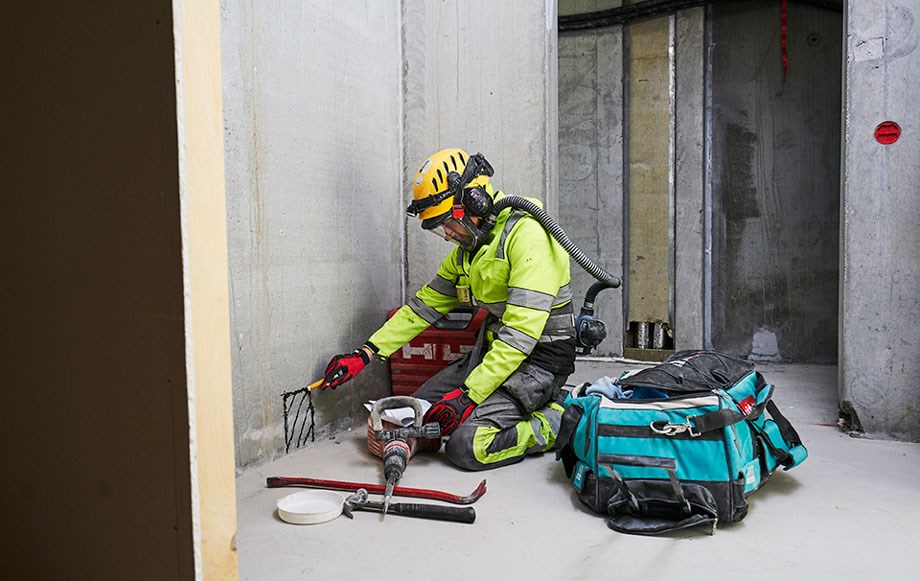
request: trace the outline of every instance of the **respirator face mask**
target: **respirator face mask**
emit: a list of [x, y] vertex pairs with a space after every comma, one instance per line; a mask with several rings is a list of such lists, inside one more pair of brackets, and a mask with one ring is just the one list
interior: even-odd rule
[[465, 250], [472, 252], [476, 250], [484, 239], [484, 235], [477, 225], [476, 226], [468, 215], [464, 215], [462, 218], [458, 219], [448, 215], [448, 217], [436, 225], [425, 229], [444, 239], [455, 243]]

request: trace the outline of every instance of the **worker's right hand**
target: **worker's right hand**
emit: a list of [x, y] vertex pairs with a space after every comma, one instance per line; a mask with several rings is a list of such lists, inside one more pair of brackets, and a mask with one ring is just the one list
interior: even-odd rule
[[330, 387], [334, 389], [352, 379], [360, 373], [370, 361], [370, 357], [364, 349], [358, 349], [351, 353], [337, 355], [333, 357], [327, 366], [325, 373], [324, 381], [321, 388]]
[[466, 386], [452, 390], [447, 393], [437, 402], [430, 407], [423, 418], [424, 423], [436, 422], [440, 425], [442, 437], [452, 434], [470, 415], [477, 405], [469, 398]]

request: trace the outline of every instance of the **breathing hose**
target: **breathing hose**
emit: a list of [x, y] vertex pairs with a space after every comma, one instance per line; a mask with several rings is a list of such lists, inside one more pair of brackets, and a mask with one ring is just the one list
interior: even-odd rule
[[563, 247], [576, 263], [600, 282], [593, 284], [586, 299], [586, 303], [590, 295], [592, 306], [595, 295], [605, 288], [618, 288], [621, 284], [620, 278], [613, 275], [602, 268], [575, 245], [555, 220], [544, 210], [536, 204], [520, 196], [505, 196], [496, 201], [491, 213], [496, 216], [503, 210], [510, 207], [524, 211], [533, 216], [554, 239]]
[[600, 281], [595, 283], [590, 287], [585, 295], [584, 302], [584, 309], [591, 309], [593, 314], [594, 302], [599, 292], [608, 288], [616, 288], [620, 284], [614, 285], [604, 281]]

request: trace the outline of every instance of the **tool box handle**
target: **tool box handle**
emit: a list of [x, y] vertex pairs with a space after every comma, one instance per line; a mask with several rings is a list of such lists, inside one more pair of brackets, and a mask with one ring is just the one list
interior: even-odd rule
[[374, 404], [371, 410], [370, 417], [372, 429], [376, 432], [382, 431], [383, 427], [381, 417], [381, 411], [388, 409], [394, 409], [406, 407], [411, 407], [415, 413], [415, 418], [412, 426], [418, 428], [422, 426], [424, 414], [420, 404], [416, 398], [408, 396], [392, 396], [377, 400]]

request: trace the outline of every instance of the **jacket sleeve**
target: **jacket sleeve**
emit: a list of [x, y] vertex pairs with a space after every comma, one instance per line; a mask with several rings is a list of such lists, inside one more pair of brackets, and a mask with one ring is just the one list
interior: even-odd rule
[[466, 382], [472, 400], [480, 404], [512, 374], [534, 349], [542, 333], [560, 288], [569, 282], [570, 275], [568, 254], [543, 228], [536, 220], [528, 217], [520, 220], [508, 237], [505, 248], [506, 256], [510, 266], [506, 307], [501, 320], [501, 326], [494, 332], [492, 344], [482, 363], [472, 371]]
[[367, 341], [375, 349], [379, 357], [386, 358], [410, 341], [447, 313], [457, 307], [459, 302], [456, 295], [456, 285], [460, 272], [457, 266], [457, 249], [454, 249], [442, 262], [434, 278], [420, 289], [416, 295], [403, 306], [379, 329]]

